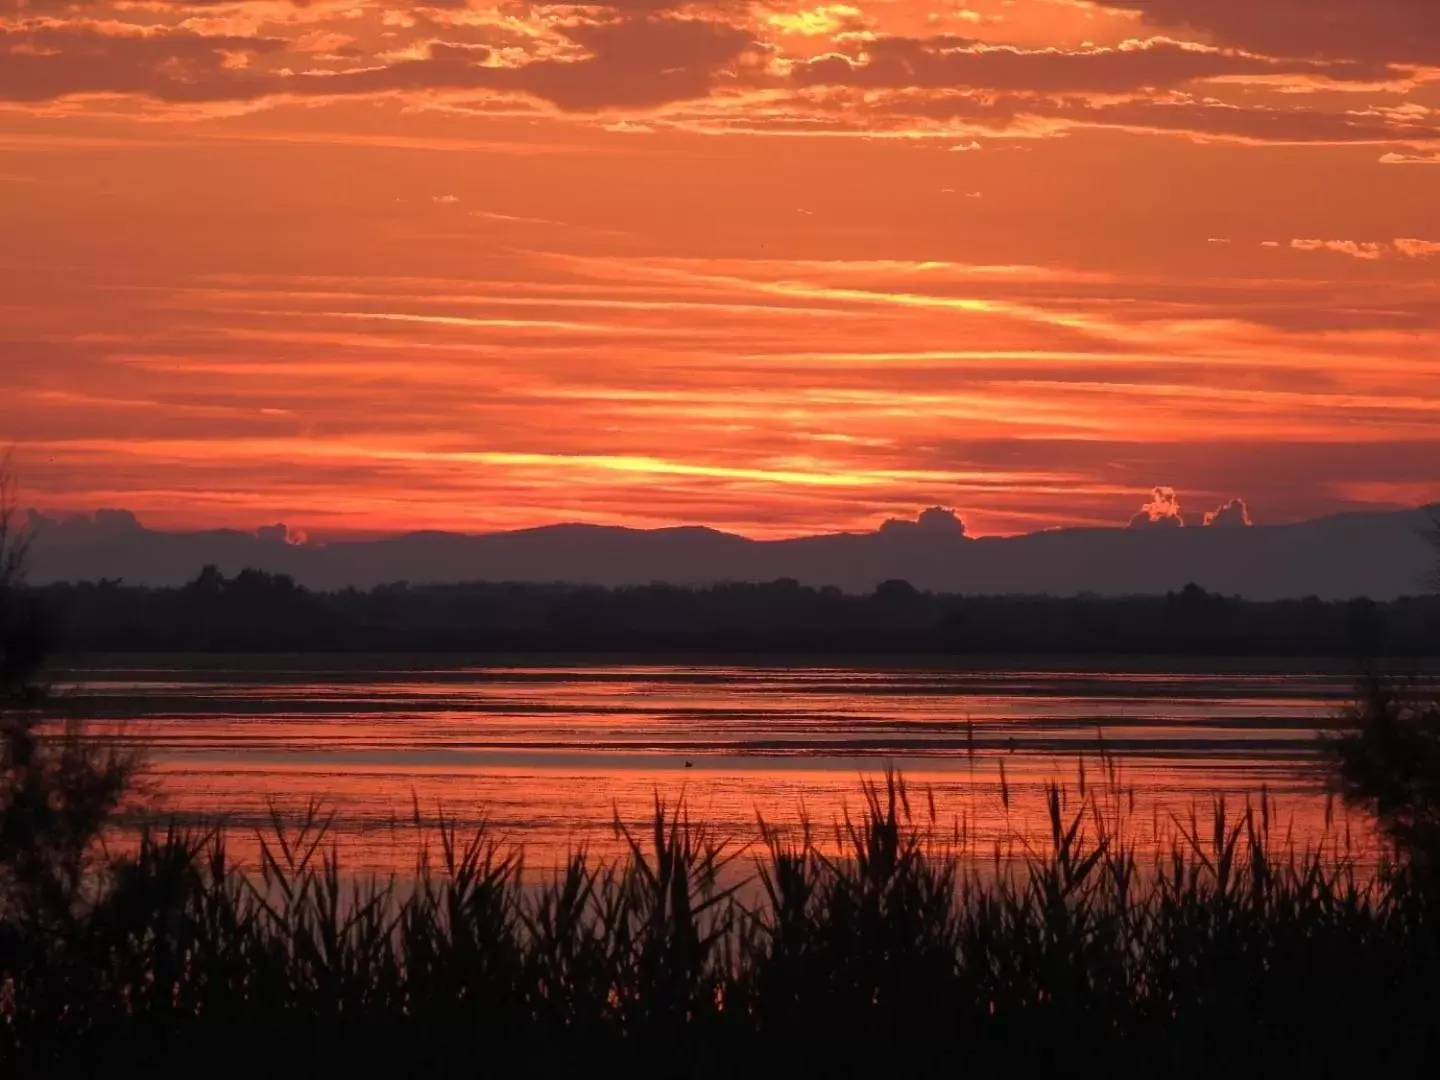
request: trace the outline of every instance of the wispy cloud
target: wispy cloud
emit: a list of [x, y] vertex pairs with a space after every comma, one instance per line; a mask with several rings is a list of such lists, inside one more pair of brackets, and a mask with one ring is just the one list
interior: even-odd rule
[[1440, 241], [1432, 241], [1413, 238], [1396, 238], [1388, 241], [1371, 241], [1304, 239], [1292, 239], [1290, 245], [1293, 249], [1306, 252], [1326, 252], [1345, 255], [1366, 261], [1377, 261], [1385, 258], [1398, 257], [1413, 259], [1425, 259], [1440, 254]]

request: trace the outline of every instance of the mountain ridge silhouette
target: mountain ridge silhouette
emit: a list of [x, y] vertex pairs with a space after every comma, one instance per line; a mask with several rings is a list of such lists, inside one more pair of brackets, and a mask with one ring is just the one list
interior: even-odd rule
[[1295, 523], [1228, 528], [1056, 528], [1010, 537], [968, 537], [957, 519], [953, 531], [924, 528], [902, 521], [869, 533], [834, 533], [761, 541], [698, 524], [650, 529], [575, 523], [487, 533], [422, 530], [376, 539], [293, 545], [280, 525], [261, 530], [263, 536], [232, 529], [174, 532], [148, 529], [125, 510], [61, 521], [32, 514], [32, 580], [38, 583], [116, 578], [133, 585], [178, 585], [194, 578], [205, 564], [230, 574], [249, 568], [287, 574], [311, 589], [368, 588], [392, 582], [429, 583], [496, 581], [624, 586], [663, 582], [680, 586], [793, 579], [803, 584], [866, 593], [884, 581], [900, 579], [924, 590], [974, 594], [1132, 595], [1166, 593], [1193, 581], [1212, 591], [1259, 600], [1297, 597], [1390, 599], [1421, 592], [1436, 558], [1426, 534], [1440, 516], [1440, 504], [1406, 511], [1347, 512]]

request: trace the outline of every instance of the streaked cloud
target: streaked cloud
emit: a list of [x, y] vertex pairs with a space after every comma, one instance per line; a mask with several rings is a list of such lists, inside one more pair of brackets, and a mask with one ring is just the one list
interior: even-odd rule
[[0, 387], [31, 500], [58, 509], [132, 506], [150, 523], [339, 532], [408, 526], [488, 528], [580, 519], [640, 525], [704, 522], [762, 535], [867, 527], [919, 506], [950, 507], [975, 535], [1063, 524], [1124, 525], [1159, 479], [1175, 487], [1146, 501], [1144, 519], [1241, 524], [1252, 500], [1268, 522], [1440, 493], [1439, 206], [1429, 165], [1440, 159], [1440, 68], [1431, 3], [977, 0], [949, 8], [903, 0], [882, 4], [624, 2], [565, 6], [254, 0], [221, 3], [0, 1], [0, 236]]
[[970, 39], [942, 36], [923, 39], [892, 37], [860, 38], [850, 53], [832, 53], [801, 63], [794, 71], [800, 83], [909, 88], [963, 88], [1035, 93], [1070, 92], [1112, 94], [1173, 87], [1200, 80], [1239, 75], [1305, 75], [1372, 82], [1396, 73], [1385, 67], [1344, 61], [1281, 59], [1159, 38], [1126, 41], [1115, 47], [1049, 48], [1040, 49], [988, 44]]

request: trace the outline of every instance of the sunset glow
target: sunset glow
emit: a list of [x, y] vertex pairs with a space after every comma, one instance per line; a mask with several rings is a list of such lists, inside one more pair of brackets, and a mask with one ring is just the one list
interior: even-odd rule
[[973, 536], [1079, 523], [1123, 526], [1157, 487], [1173, 487], [1195, 520], [1242, 498], [1258, 523], [1440, 499], [1440, 5], [1430, 0], [975, 0], [967, 2], [507, 4], [257, 0], [0, 0], [0, 442], [13, 443], [26, 503], [50, 512], [126, 508], [157, 528], [254, 527], [281, 520], [315, 538], [433, 528], [479, 531], [577, 520], [639, 526], [706, 524], [759, 537], [862, 528], [936, 504], [956, 507]]

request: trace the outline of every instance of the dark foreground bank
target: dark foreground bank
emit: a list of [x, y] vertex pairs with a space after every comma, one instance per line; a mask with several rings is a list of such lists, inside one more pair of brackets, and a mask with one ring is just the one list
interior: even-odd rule
[[6, 1076], [432, 1076], [612, 1074], [676, 1077], [876, 1075], [1417, 1076], [1440, 1049], [1435, 999], [1440, 977], [1440, 907], [1406, 872], [1362, 872], [1336, 847], [1308, 854], [1289, 848], [1264, 805], [1176, 823], [1168, 848], [1138, 852], [1126, 840], [1126, 808], [1117, 790], [1050, 792], [1051, 841], [1012, 870], [942, 830], [927, 799], [895, 780], [867, 791], [863, 815], [834, 833], [765, 838], [746, 852], [715, 843], [702, 827], [658, 806], [652, 824], [630, 834], [627, 860], [603, 866], [578, 853], [565, 871], [537, 880], [524, 876], [522, 852], [442, 831], [411, 881], [352, 884], [329, 855], [321, 829], [272, 833], [259, 872], [244, 874], [227, 860], [224, 835], [150, 834], [136, 853], [91, 868], [100, 883], [86, 907], [14, 909], [0, 925], [0, 1057]]

